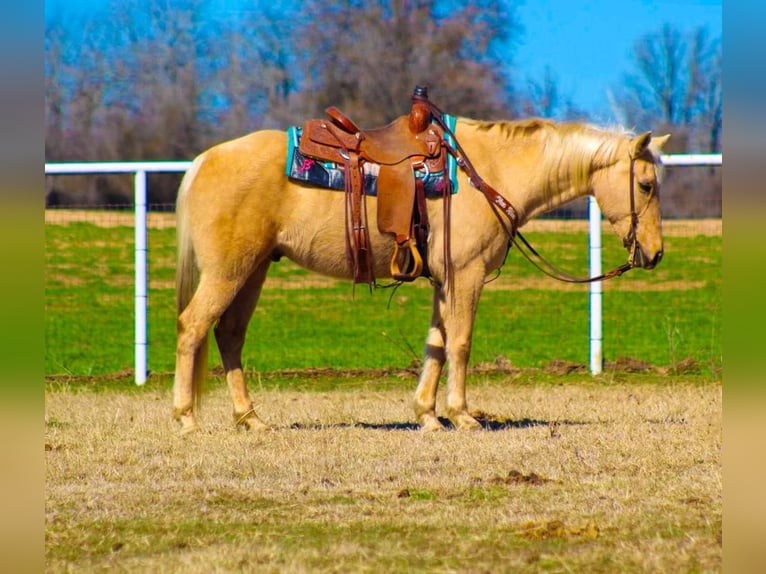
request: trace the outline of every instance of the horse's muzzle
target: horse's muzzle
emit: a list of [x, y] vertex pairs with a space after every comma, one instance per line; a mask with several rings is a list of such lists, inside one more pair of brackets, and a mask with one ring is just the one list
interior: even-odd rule
[[640, 244], [637, 244], [635, 250], [632, 263], [634, 267], [638, 267], [649, 270], [654, 269], [659, 264], [662, 259], [664, 254], [664, 250], [659, 250], [652, 258], [648, 258]]

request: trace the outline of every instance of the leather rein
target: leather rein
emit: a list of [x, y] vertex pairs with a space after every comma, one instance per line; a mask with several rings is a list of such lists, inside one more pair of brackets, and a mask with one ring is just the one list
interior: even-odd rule
[[[639, 217], [635, 209], [634, 157], [630, 156], [630, 210], [631, 224], [629, 232], [624, 241], [625, 246], [630, 243], [629, 257], [627, 262], [607, 272], [594, 277], [577, 277], [559, 269], [536, 251], [523, 236], [518, 229], [518, 214], [509, 201], [480, 177], [455, 135], [443, 119], [443, 112], [428, 99], [413, 95], [413, 100], [423, 101], [431, 110], [433, 119], [452, 137], [454, 148], [445, 141], [444, 144], [449, 152], [455, 157], [458, 164], [465, 172], [472, 184], [484, 195], [508, 238], [508, 251], [513, 244], [530, 263], [546, 275], [563, 282], [576, 283], [588, 283], [614, 278], [635, 267], [636, 252], [638, 248], [637, 231]], [[500, 213], [505, 214], [509, 221], [504, 220]]]

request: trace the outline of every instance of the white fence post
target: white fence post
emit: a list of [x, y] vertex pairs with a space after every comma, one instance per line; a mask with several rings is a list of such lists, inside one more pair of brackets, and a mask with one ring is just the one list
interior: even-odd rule
[[134, 287], [135, 312], [134, 321], [134, 378], [137, 385], [145, 384], [148, 372], [148, 323], [147, 319], [148, 301], [148, 272], [147, 191], [147, 172], [185, 172], [191, 165], [191, 161], [157, 161], [155, 162], [93, 162], [71, 163], [45, 163], [45, 175], [116, 173], [128, 173], [134, 175], [135, 228], [134, 232], [135, 250]]
[[[603, 368], [602, 300], [603, 286], [602, 281], [594, 281], [589, 284], [590, 306], [590, 368], [593, 375], [601, 374]], [[602, 274], [602, 258], [601, 211], [594, 197], [589, 197], [588, 205], [589, 223], [589, 270], [591, 278]]]
[[134, 227], [135, 247], [135, 363], [134, 370], [136, 385], [142, 385], [146, 383], [148, 372], [147, 352], [148, 342], [148, 329], [147, 314], [148, 306], [147, 283], [147, 204], [146, 171], [140, 170], [135, 172], [134, 190], [135, 200], [135, 223]]

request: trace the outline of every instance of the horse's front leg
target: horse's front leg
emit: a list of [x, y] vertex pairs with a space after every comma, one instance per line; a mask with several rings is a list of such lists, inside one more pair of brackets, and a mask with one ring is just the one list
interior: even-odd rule
[[444, 429], [435, 413], [437, 389], [439, 381], [446, 358], [445, 349], [444, 325], [442, 317], [442, 306], [444, 298], [443, 290], [437, 285], [434, 289], [431, 323], [426, 340], [423, 365], [414, 398], [414, 407], [417, 420], [423, 430], [430, 431]]
[[457, 429], [466, 430], [476, 430], [481, 428], [480, 423], [469, 414], [466, 397], [466, 383], [467, 367], [470, 356], [474, 322], [485, 275], [483, 266], [477, 261], [474, 265], [455, 273], [453, 281], [446, 288], [445, 299], [442, 305], [442, 313], [446, 343], [446, 358], [448, 365], [446, 406], [447, 416]]
[[431, 325], [427, 339], [424, 362], [414, 400], [415, 413], [419, 423], [424, 430], [437, 430], [443, 428], [435, 412], [438, 383], [445, 360], [449, 363], [446, 404], [448, 417], [457, 429], [479, 429], [481, 425], [468, 413], [465, 388], [467, 366], [470, 355], [474, 320], [484, 277], [483, 267], [477, 263], [474, 268], [467, 268], [456, 274], [447, 289], [435, 288]]

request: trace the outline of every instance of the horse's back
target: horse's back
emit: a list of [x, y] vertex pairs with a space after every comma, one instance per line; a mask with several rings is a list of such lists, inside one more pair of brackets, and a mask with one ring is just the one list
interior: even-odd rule
[[258, 190], [271, 190], [284, 185], [285, 179], [284, 170], [287, 147], [287, 137], [285, 132], [274, 130], [263, 130], [250, 133], [244, 136], [215, 145], [198, 156], [195, 161], [198, 166], [193, 179], [188, 186], [190, 209], [197, 207], [220, 212], [236, 212], [241, 210]]
[[205, 184], [233, 186], [238, 187], [251, 185], [255, 179], [261, 180], [268, 173], [263, 173], [265, 168], [271, 167], [274, 175], [283, 175], [287, 148], [287, 137], [285, 132], [274, 130], [263, 130], [250, 133], [241, 137], [220, 143], [203, 152], [198, 159], [201, 164], [196, 176], [198, 188]]

